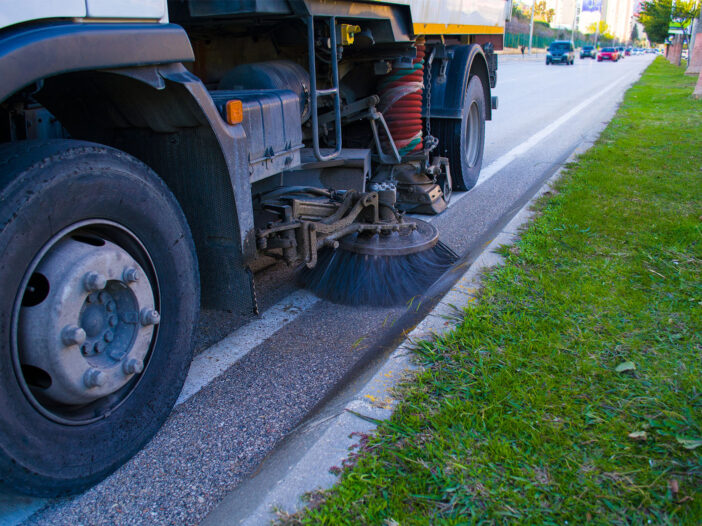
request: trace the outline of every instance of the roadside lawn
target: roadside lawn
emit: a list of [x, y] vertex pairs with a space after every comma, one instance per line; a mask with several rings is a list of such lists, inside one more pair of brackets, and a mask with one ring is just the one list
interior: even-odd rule
[[397, 412], [360, 447], [360, 458], [333, 489], [313, 497], [314, 507], [282, 521], [289, 524], [454, 524], [477, 523], [578, 524], [702, 524], [702, 102], [690, 98], [696, 79], [683, 76], [683, 70], [658, 57], [627, 95], [616, 116], [596, 144], [564, 173], [552, 195], [539, 202], [539, 215], [517, 245], [505, 250], [506, 264], [487, 275], [480, 299], [466, 308], [462, 323], [440, 339], [420, 344], [416, 354], [424, 369], [402, 388]]

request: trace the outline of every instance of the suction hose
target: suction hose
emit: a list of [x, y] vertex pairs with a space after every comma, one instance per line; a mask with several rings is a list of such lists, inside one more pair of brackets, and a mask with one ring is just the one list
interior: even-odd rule
[[420, 152], [423, 148], [423, 125], [421, 112], [424, 92], [424, 64], [425, 48], [424, 44], [416, 44], [417, 54], [411, 65], [394, 66], [388, 75], [381, 80], [379, 90], [381, 100], [379, 108], [388, 124], [389, 130], [401, 156], [414, 152]]

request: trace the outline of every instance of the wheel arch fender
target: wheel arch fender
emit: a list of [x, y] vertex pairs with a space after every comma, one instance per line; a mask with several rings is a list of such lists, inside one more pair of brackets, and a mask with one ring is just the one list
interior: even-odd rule
[[0, 85], [0, 101], [4, 101], [13, 93], [33, 83], [52, 76], [69, 72], [94, 69], [186, 62], [195, 60], [188, 36], [184, 29], [174, 24], [142, 23], [94, 23], [84, 24], [65, 22], [35, 23], [5, 29], [0, 41], [0, 78], [4, 79]]
[[437, 118], [460, 119], [462, 115], [467, 86], [472, 75], [478, 75], [482, 82], [485, 98], [486, 120], [491, 120], [492, 115], [490, 78], [487, 58], [481, 46], [477, 44], [470, 44], [466, 45], [455, 45], [445, 47], [448, 57], [444, 59], [434, 59], [431, 68], [431, 89], [430, 112], [427, 112], [426, 103], [423, 112], [423, 117]]

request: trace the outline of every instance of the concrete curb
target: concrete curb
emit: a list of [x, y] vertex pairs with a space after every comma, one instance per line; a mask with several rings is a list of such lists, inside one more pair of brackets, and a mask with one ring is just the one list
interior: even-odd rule
[[[283, 470], [273, 468], [272, 472], [266, 473], [266, 468], [227, 497], [204, 521], [203, 525], [239, 524], [248, 526], [268, 524], [276, 518], [276, 510], [286, 514], [296, 512], [306, 505], [300, 498], [306, 493], [329, 488], [338, 480], [338, 476], [331, 473], [330, 469], [341, 466], [361, 435], [371, 433], [377, 428], [370, 420], [389, 420], [397, 403], [392, 393], [397, 385], [418, 369], [411, 352], [414, 342], [435, 337], [451, 329], [460, 318], [464, 307], [475, 301], [483, 274], [487, 269], [503, 264], [503, 258], [496, 252], [500, 247], [512, 244], [518, 239], [520, 230], [534, 215], [531, 209], [534, 202], [550, 189], [550, 185], [562, 172], [558, 169], [485, 248], [476, 260], [429, 314], [409, 334], [401, 345], [395, 349], [370, 379], [343, 404], [324, 414], [301, 430], [302, 438], [283, 447], [276, 458], [269, 459], [272, 464], [286, 459], [290, 464]], [[570, 157], [574, 156], [587, 148], [579, 148]]]

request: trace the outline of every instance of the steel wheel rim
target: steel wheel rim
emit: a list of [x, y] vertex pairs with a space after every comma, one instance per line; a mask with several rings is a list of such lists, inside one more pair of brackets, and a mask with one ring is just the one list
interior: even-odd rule
[[476, 101], [472, 101], [468, 111], [466, 127], [466, 146], [465, 151], [467, 164], [471, 168], [475, 166], [478, 160], [479, 154], [479, 139], [480, 123], [479, 108]]
[[128, 253], [140, 264], [145, 273], [144, 280], [148, 280], [149, 287], [153, 295], [154, 306], [158, 313], [161, 307], [160, 288], [157, 274], [149, 253], [136, 235], [127, 228], [114, 221], [99, 219], [81, 221], [63, 229], [47, 241], [37, 253], [28, 267], [18, 287], [13, 307], [11, 322], [11, 354], [15, 375], [23, 393], [35, 410], [48, 419], [60, 424], [76, 426], [89, 424], [108, 417], [112, 413], [128, 399], [141, 381], [148, 367], [158, 336], [158, 320], [154, 326], [143, 361], [142, 368], [119, 389], [79, 408], [62, 410], [61, 406], [48, 407], [46, 402], [42, 402], [28, 383], [22, 368], [20, 341], [20, 327], [22, 303], [27, 293], [30, 280], [46, 257], [62, 241], [73, 236], [95, 236], [109, 241]]

